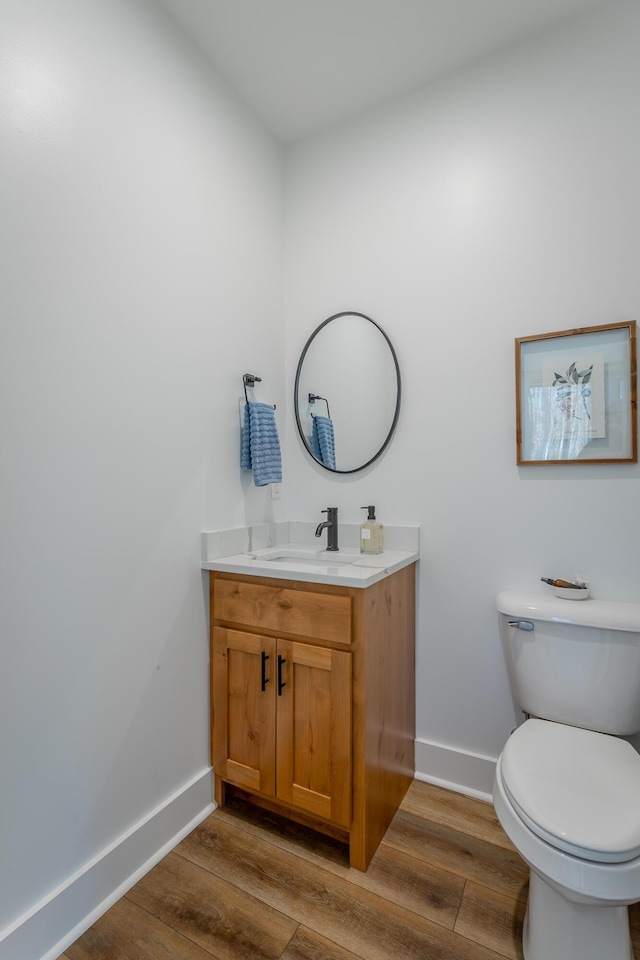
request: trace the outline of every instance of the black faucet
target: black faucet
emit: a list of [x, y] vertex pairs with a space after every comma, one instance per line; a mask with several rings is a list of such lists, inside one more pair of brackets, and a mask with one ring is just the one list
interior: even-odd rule
[[327, 551], [339, 551], [338, 540], [338, 507], [330, 507], [320, 512], [328, 514], [328, 519], [319, 524], [315, 532], [315, 537], [320, 537], [323, 530], [327, 528]]

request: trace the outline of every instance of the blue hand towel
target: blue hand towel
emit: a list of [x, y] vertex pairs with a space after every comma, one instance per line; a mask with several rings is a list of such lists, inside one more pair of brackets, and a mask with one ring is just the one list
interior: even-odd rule
[[256, 487], [282, 482], [282, 470], [280, 444], [276, 425], [274, 407], [268, 404], [250, 401], [245, 404], [241, 454], [241, 469], [253, 469], [254, 483]]
[[312, 450], [317, 459], [329, 468], [336, 469], [335, 441], [334, 429], [332, 420], [323, 416], [313, 416], [312, 441]]

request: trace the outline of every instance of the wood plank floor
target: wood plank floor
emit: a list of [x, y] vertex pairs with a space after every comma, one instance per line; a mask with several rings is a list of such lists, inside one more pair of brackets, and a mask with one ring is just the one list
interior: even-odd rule
[[[521, 960], [521, 931], [526, 899], [527, 869], [498, 823], [491, 805], [415, 780], [366, 873], [349, 869], [346, 848], [339, 843], [234, 799], [209, 817], [154, 868], [64, 953], [61, 960], [350, 960]], [[636, 960], [640, 960], [640, 910], [631, 908], [632, 932]]]

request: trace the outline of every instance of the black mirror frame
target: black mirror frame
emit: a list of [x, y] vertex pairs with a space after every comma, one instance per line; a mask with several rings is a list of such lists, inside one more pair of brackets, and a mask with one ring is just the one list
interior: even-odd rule
[[[364, 469], [380, 457], [390, 442], [396, 428], [399, 416], [401, 403], [401, 376], [397, 356], [389, 337], [380, 325], [370, 317], [357, 311], [343, 311], [329, 317], [316, 328], [307, 341], [302, 351], [297, 367], [294, 388], [294, 408], [297, 428], [304, 447], [314, 462], [318, 464], [330, 473], [345, 474], [352, 474]], [[397, 397], [393, 420], [386, 438], [375, 454], [363, 464], [348, 470], [342, 470], [327, 466], [313, 454], [304, 434], [298, 408], [298, 392], [302, 366], [306, 355], [312, 343], [321, 330], [331, 322], [345, 316], [357, 316], [369, 321], [382, 335], [386, 341], [392, 356], [396, 372], [397, 386]]]

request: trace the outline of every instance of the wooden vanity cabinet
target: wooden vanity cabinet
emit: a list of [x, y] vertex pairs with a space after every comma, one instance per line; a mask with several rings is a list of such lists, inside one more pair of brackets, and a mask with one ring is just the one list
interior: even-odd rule
[[349, 842], [351, 866], [365, 870], [414, 775], [415, 699], [414, 690], [415, 568], [413, 564], [365, 589], [211, 572], [211, 672], [212, 758], [217, 802], [222, 805], [229, 790], [267, 808]]

